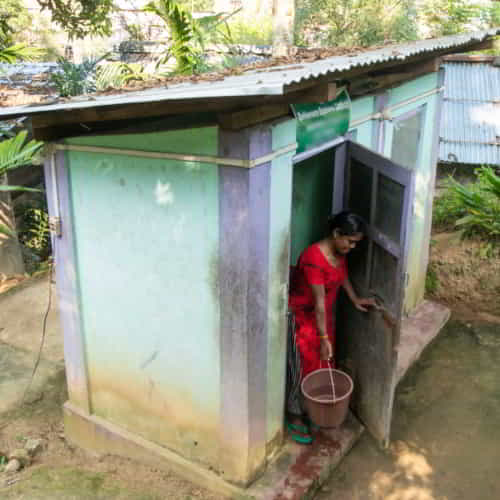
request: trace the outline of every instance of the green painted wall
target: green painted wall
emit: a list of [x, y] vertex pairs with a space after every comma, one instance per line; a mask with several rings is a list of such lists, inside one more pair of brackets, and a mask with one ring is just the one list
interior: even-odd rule
[[[293, 152], [273, 159], [271, 169], [269, 274], [268, 341], [267, 422], [267, 441], [272, 442], [275, 438], [280, 436], [283, 426], [283, 417], [285, 393], [286, 353], [289, 267], [291, 206], [292, 200], [292, 162]], [[287, 120], [272, 127], [272, 147], [274, 151], [295, 142], [296, 125], [295, 120]]]
[[291, 233], [291, 264], [295, 265], [301, 253], [306, 247], [325, 236], [326, 224], [332, 208], [333, 180], [333, 155], [332, 151], [327, 151], [293, 166], [293, 187]]
[[364, 118], [374, 112], [375, 98], [372, 96], [366, 96], [353, 100], [352, 103], [351, 118], [350, 122], [352, 123], [356, 121]]
[[354, 128], [351, 128], [350, 131], [356, 131], [355, 134], [356, 136], [354, 140], [358, 143], [368, 148], [372, 149], [372, 139], [373, 121], [369, 120], [361, 124]]
[[[216, 265], [218, 253], [218, 168], [214, 165], [166, 160], [128, 157], [119, 155], [70, 152], [68, 156], [84, 338], [93, 413], [141, 435], [150, 440], [177, 450], [187, 457], [216, 464], [220, 400], [220, 367], [219, 312]], [[129, 148], [217, 155], [217, 129], [206, 129], [127, 136], [112, 136], [76, 139], [70, 143]]]
[[[435, 134], [439, 133], [434, 127], [438, 98], [438, 94], [434, 94], [403, 106], [392, 112], [394, 118], [425, 104], [425, 120], [422, 127], [422, 132], [419, 161], [416, 169], [415, 194], [408, 264], [409, 280], [405, 295], [404, 306], [405, 312], [410, 312], [423, 300], [425, 289], [425, 281], [430, 240], [430, 220], [432, 216], [433, 184], [435, 165], [432, 164], [432, 146]], [[392, 90], [389, 93], [389, 106], [393, 106], [415, 96], [435, 89], [438, 85], [438, 76], [436, 72], [416, 79]], [[386, 122], [385, 155], [390, 157], [392, 149], [394, 126], [393, 122]]]

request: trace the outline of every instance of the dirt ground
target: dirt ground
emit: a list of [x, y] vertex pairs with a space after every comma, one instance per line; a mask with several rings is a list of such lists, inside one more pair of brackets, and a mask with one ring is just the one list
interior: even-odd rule
[[47, 307], [48, 293], [48, 276], [43, 276], [31, 281], [24, 281], [20, 286], [0, 296], [0, 411], [0, 460], [15, 448], [22, 448], [29, 438], [43, 438], [44, 449], [36, 454], [31, 465], [14, 474], [7, 474], [0, 465], [0, 498], [7, 500], [43, 500], [62, 499], [87, 500], [91, 499], [142, 500], [170, 499], [175, 500], [214, 500], [220, 497], [197, 487], [173, 474], [112, 456], [92, 456], [68, 444], [65, 439], [62, 418], [62, 405], [67, 399], [67, 395], [63, 359], [62, 339], [55, 303], [48, 317], [45, 340], [40, 364], [23, 404], [21, 400], [29, 382], [40, 344], [43, 317]]
[[[437, 235], [433, 240], [431, 263], [436, 275], [433, 298], [452, 306], [452, 320], [398, 386], [392, 429], [393, 444], [388, 451], [381, 451], [366, 432], [317, 496], [319, 500], [484, 500], [500, 498], [500, 449], [497, 438], [500, 415], [500, 344], [499, 259], [484, 254], [489, 251], [476, 242], [464, 243], [454, 235]], [[48, 280], [40, 278], [0, 296], [0, 458], [14, 448], [22, 447], [28, 438], [43, 438], [45, 445], [32, 464], [13, 476], [0, 471], [0, 497], [7, 500], [92, 499], [153, 499], [212, 500], [220, 498], [169, 473], [111, 456], [91, 456], [69, 445], [64, 438], [61, 408], [67, 398], [65, 382], [61, 337], [56, 311], [49, 314], [47, 333], [40, 366], [24, 404], [18, 404], [29, 379], [39, 345], [42, 317], [47, 304]]]
[[500, 498], [500, 448], [497, 440], [500, 411], [500, 326], [482, 321], [466, 323], [453, 318], [403, 380], [397, 390], [392, 426], [392, 446], [386, 451], [381, 451], [366, 432], [340, 465], [318, 496], [317, 500], [490, 500]]
[[431, 241], [431, 250], [428, 280], [431, 279], [434, 290], [429, 294], [431, 298], [439, 302], [447, 304], [458, 316], [465, 320], [476, 317], [488, 321], [497, 321], [500, 314], [500, 247], [473, 240], [462, 240], [459, 232], [434, 234]]

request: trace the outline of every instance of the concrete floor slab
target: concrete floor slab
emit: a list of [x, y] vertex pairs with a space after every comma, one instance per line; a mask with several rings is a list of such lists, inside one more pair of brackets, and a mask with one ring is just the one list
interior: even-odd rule
[[245, 491], [249, 497], [261, 500], [304, 500], [314, 498], [317, 491], [328, 479], [332, 472], [356, 442], [363, 432], [363, 425], [350, 413], [344, 424], [339, 429], [324, 430], [317, 435], [313, 445], [300, 445], [288, 439], [283, 448], [273, 462], [269, 464], [264, 475]]
[[409, 316], [403, 319], [399, 343], [397, 350], [398, 355], [397, 361], [396, 379], [398, 383], [403, 377], [411, 365], [417, 361], [424, 349], [437, 335], [447, 322], [450, 316], [450, 311], [447, 307], [432, 301], [424, 300]]

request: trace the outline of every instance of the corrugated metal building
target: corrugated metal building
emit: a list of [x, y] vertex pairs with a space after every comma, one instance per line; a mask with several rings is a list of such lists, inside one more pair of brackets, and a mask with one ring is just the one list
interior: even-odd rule
[[439, 163], [478, 165], [500, 165], [500, 58], [462, 55], [445, 57], [445, 85], [440, 134]]

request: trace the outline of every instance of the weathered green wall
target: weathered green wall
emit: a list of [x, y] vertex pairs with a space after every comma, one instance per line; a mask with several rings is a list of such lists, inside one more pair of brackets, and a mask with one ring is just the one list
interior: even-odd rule
[[333, 155], [331, 151], [327, 151], [317, 156], [297, 164], [293, 168], [293, 188], [291, 234], [291, 261], [292, 265], [296, 264], [301, 252], [309, 245], [325, 236], [327, 218], [331, 212], [332, 206], [333, 182]]
[[[425, 104], [425, 120], [422, 126], [422, 132], [419, 161], [416, 169], [415, 188], [415, 197], [413, 207], [412, 232], [410, 238], [409, 258], [408, 265], [409, 280], [405, 295], [404, 306], [405, 312], [410, 312], [423, 300], [425, 289], [425, 284], [430, 238], [430, 221], [432, 214], [433, 188], [434, 171], [435, 167], [432, 163], [432, 148], [434, 136], [440, 132], [434, 129], [437, 108], [438, 94], [434, 93], [395, 110], [392, 115], [396, 117]], [[438, 73], [431, 73], [407, 83], [389, 91], [389, 106], [393, 106], [413, 97], [434, 89], [438, 86]], [[390, 157], [394, 127], [393, 122], [386, 122], [385, 155]]]
[[[366, 147], [372, 148], [372, 140], [373, 120], [364, 121], [365, 118], [375, 112], [375, 98], [372, 96], [367, 96], [352, 101], [351, 124], [350, 131], [356, 131], [356, 136], [354, 140]], [[364, 120], [359, 124], [355, 124], [359, 120]]]
[[[218, 170], [216, 165], [177, 161], [129, 157], [121, 155], [72, 152], [68, 153], [83, 328], [93, 413], [143, 436], [147, 439], [174, 449], [189, 457], [208, 463], [216, 463], [220, 404], [219, 313], [216, 266], [219, 240], [218, 205]], [[73, 139], [71, 143], [146, 150], [217, 155], [217, 130], [213, 128], [139, 135], [115, 136]]]
[[[290, 229], [292, 194], [292, 152], [272, 160], [271, 170], [270, 217], [269, 282], [268, 335], [267, 430], [267, 441], [272, 443], [279, 436], [283, 426], [283, 417], [285, 393], [286, 341], [287, 329], [288, 291], [290, 245]], [[272, 130], [272, 147], [274, 151], [295, 142], [296, 124], [294, 120], [287, 120], [274, 126]]]

